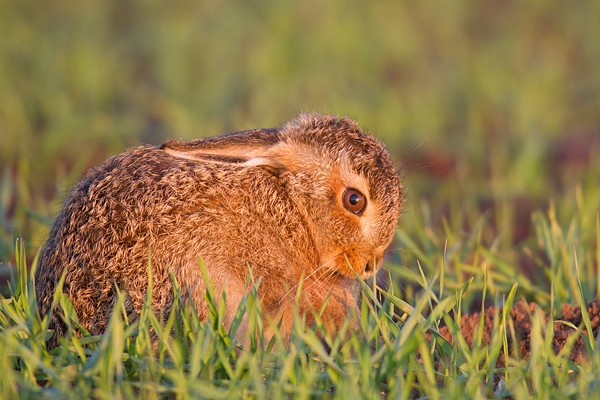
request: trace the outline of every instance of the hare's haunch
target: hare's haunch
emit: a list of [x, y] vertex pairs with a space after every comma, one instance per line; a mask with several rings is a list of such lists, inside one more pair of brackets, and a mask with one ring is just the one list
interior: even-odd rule
[[[356, 276], [367, 277], [374, 273], [392, 239], [403, 201], [403, 192], [393, 164], [384, 146], [349, 119], [318, 115], [303, 115], [277, 129], [260, 129], [186, 142], [168, 141], [159, 147], [141, 146], [111, 158], [89, 172], [74, 188], [51, 230], [49, 238], [42, 251], [36, 275], [38, 305], [42, 314], [50, 311], [54, 291], [62, 273], [66, 274], [63, 290], [71, 299], [81, 324], [93, 334], [102, 333], [115, 303], [117, 288], [126, 294], [125, 307], [133, 319], [138, 315], [145, 298], [148, 285], [148, 262], [151, 257], [153, 284], [153, 309], [167, 314], [174, 303], [171, 271], [177, 280], [187, 301], [191, 301], [203, 319], [208, 315], [204, 297], [205, 285], [199, 266], [199, 257], [204, 261], [216, 292], [226, 289], [228, 324], [247, 289], [249, 266], [254, 278], [262, 277], [259, 292], [265, 317], [282, 320], [282, 333], [289, 332], [297, 286], [303, 278], [300, 308], [310, 323], [313, 309], [319, 310], [330, 295], [324, 318], [328, 329], [335, 330], [355, 305]], [[60, 336], [66, 329], [58, 308], [51, 316], [51, 327]]]

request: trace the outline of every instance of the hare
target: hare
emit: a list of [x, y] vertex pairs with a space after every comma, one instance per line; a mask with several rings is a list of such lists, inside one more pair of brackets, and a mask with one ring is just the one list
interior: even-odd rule
[[250, 130], [221, 136], [184, 142], [169, 140], [161, 146], [140, 146], [113, 157], [87, 173], [73, 189], [51, 229], [49, 237], [41, 252], [35, 276], [38, 307], [43, 315], [52, 311], [50, 326], [59, 337], [67, 332], [59, 310], [50, 310], [54, 291], [62, 274], [66, 274], [63, 291], [71, 300], [81, 325], [94, 335], [104, 331], [117, 297], [117, 289], [125, 293], [125, 310], [134, 320], [140, 311], [148, 288], [148, 265], [151, 260], [153, 282], [152, 305], [154, 311], [168, 313], [174, 302], [172, 274], [177, 280], [186, 301], [191, 302], [202, 318], [207, 318], [208, 311], [204, 295], [206, 288], [199, 265], [201, 257], [216, 294], [226, 291], [226, 324], [230, 324], [240, 301], [248, 291], [248, 275], [262, 279], [258, 290], [264, 316], [280, 322], [282, 335], [289, 335], [298, 286], [302, 282], [299, 308], [309, 323], [314, 322], [312, 310], [320, 310], [329, 296], [323, 320], [333, 334], [357, 303], [357, 277], [367, 278], [376, 271], [394, 234], [403, 203], [403, 189], [389, 154], [383, 145], [365, 132], [351, 119], [311, 114], [303, 115], [279, 128]]

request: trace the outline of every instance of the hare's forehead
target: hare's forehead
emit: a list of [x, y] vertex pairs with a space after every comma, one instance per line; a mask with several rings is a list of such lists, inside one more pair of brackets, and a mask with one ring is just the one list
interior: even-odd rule
[[374, 193], [375, 190], [379, 190], [389, 181], [394, 179], [390, 174], [396, 174], [392, 162], [383, 160], [388, 155], [380, 149], [367, 149], [363, 148], [359, 151], [349, 151], [347, 146], [312, 146], [306, 143], [295, 141], [289, 141], [274, 146], [268, 150], [265, 156], [252, 159], [243, 165], [250, 166], [266, 164], [263, 160], [270, 160], [271, 164], [280, 166], [293, 173], [299, 173], [308, 174], [319, 180], [330, 180], [335, 190], [342, 190], [346, 188], [356, 188], [368, 197], [379, 197], [379, 193]]
[[334, 165], [335, 173], [333, 174], [334, 178], [339, 178], [339, 179], [345, 188], [352, 188], [357, 189], [367, 196], [370, 196], [370, 185], [367, 177], [357, 172], [351, 160], [344, 158], [338, 160]]

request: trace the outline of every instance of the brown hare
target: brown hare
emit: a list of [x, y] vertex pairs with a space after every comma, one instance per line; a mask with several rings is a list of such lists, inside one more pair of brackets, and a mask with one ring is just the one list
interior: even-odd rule
[[[349, 119], [314, 114], [301, 116], [277, 129], [258, 129], [186, 142], [170, 140], [158, 147], [141, 146], [111, 158], [91, 171], [75, 186], [53, 226], [41, 254], [35, 277], [38, 305], [42, 315], [50, 311], [53, 293], [62, 274], [66, 274], [63, 290], [72, 302], [81, 324], [93, 334], [103, 333], [119, 291], [125, 292], [125, 309], [134, 320], [143, 304], [148, 286], [148, 263], [151, 258], [153, 282], [153, 310], [169, 313], [174, 301], [171, 272], [177, 280], [187, 301], [191, 301], [202, 319], [208, 317], [204, 294], [206, 288], [199, 265], [199, 257], [204, 260], [208, 274], [217, 293], [226, 292], [227, 323], [231, 323], [239, 302], [247, 292], [249, 272], [262, 279], [258, 292], [265, 318], [282, 322], [281, 333], [289, 336], [299, 282], [303, 279], [298, 311], [306, 315], [308, 323], [314, 322], [312, 310], [321, 310], [326, 299], [330, 297], [323, 315], [327, 330], [335, 331], [357, 303], [357, 275], [365, 279], [376, 271], [393, 236], [403, 202], [403, 192], [397, 172], [384, 146]], [[59, 310], [52, 310], [50, 328], [55, 330], [55, 337], [67, 333]]]

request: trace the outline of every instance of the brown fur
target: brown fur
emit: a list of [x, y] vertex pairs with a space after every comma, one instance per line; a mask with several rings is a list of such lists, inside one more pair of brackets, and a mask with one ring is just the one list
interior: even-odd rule
[[[226, 288], [228, 324], [246, 291], [249, 265], [255, 278], [262, 277], [259, 293], [266, 318], [283, 318], [282, 333], [289, 334], [297, 284], [305, 277], [299, 310], [312, 322], [312, 308], [320, 310], [327, 296], [331, 295], [325, 314], [328, 329], [335, 331], [356, 304], [356, 274], [367, 277], [375, 271], [393, 235], [403, 201], [403, 192], [391, 159], [383, 145], [364, 132], [351, 119], [317, 115], [304, 115], [278, 129], [254, 130], [187, 142], [168, 141], [160, 147], [141, 146], [114, 157], [90, 171], [74, 188], [51, 230], [49, 238], [42, 251], [36, 275], [38, 305], [43, 314], [50, 310], [54, 290], [62, 273], [66, 270], [65, 292], [72, 301], [81, 324], [93, 334], [103, 333], [116, 299], [116, 287], [126, 293], [126, 309], [133, 318], [139, 313], [147, 291], [149, 256], [152, 261], [153, 283], [153, 309], [168, 313], [173, 304], [171, 271], [202, 317], [206, 319], [205, 288], [198, 262], [201, 256], [217, 293]], [[360, 217], [343, 208], [342, 194], [346, 187], [357, 188], [367, 197], [367, 207]], [[54, 309], [50, 327], [63, 336], [66, 328]]]

